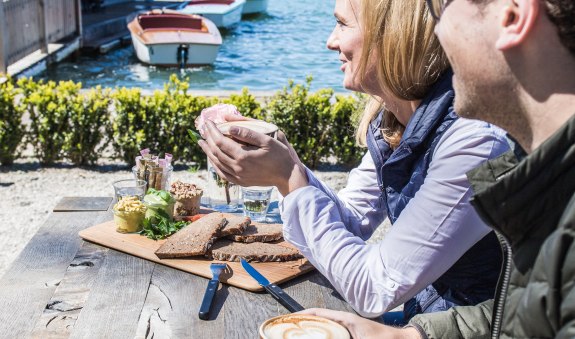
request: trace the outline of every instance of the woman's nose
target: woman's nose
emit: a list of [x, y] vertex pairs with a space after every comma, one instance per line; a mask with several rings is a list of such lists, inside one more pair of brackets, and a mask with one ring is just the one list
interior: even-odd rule
[[326, 43], [326, 47], [330, 50], [337, 51], [339, 50], [339, 45], [337, 37], [335, 32], [335, 28], [334, 28], [328, 38]]

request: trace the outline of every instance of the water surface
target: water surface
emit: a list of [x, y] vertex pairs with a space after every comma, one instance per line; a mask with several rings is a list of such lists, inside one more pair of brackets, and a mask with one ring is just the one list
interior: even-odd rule
[[335, 24], [333, 16], [334, 0], [270, 0], [267, 13], [246, 18], [238, 25], [227, 31], [222, 31], [223, 42], [216, 61], [214, 65], [184, 69], [149, 66], [139, 62], [131, 45], [112, 51], [106, 55], [82, 56], [57, 64], [39, 76], [45, 79], [82, 81], [85, 87], [100, 85], [111, 87], [117, 86], [140, 87], [151, 89], [162, 87], [172, 73], [177, 73], [181, 78], [190, 77], [190, 88], [206, 90], [241, 90], [244, 86], [255, 91], [275, 91], [288, 84], [288, 79], [292, 79], [298, 83], [304, 83], [307, 75], [313, 75], [312, 90], [329, 87], [339, 92], [345, 91], [341, 85], [343, 76], [339, 69], [340, 63], [336, 52], [330, 51], [325, 47], [325, 42]]

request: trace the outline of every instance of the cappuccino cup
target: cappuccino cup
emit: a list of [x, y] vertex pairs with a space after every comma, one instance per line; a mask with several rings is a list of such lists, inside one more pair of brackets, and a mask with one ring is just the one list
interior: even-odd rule
[[246, 120], [242, 121], [234, 121], [222, 123], [217, 125], [217, 127], [221, 133], [227, 136], [231, 136], [230, 135], [229, 131], [232, 126], [244, 127], [260, 133], [262, 133], [274, 138], [275, 138], [278, 130], [277, 126], [271, 123], [265, 121], [259, 120]]
[[259, 333], [260, 339], [350, 339], [351, 337], [347, 329], [338, 323], [328, 319], [312, 315], [298, 314], [288, 314], [266, 320], [259, 328]]

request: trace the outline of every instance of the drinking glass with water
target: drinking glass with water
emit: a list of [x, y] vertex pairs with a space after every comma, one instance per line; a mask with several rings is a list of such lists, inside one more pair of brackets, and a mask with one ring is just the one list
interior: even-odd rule
[[244, 215], [250, 217], [251, 220], [256, 221], [265, 221], [267, 214], [268, 208], [270, 203], [271, 195], [273, 187], [242, 187], [242, 194]]

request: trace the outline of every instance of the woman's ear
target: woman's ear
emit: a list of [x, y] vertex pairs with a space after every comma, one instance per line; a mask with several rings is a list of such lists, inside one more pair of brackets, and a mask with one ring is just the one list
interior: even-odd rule
[[496, 42], [496, 48], [500, 50], [508, 50], [521, 44], [531, 32], [535, 25], [541, 12], [541, 4], [540, 0], [511, 0], [510, 3], [502, 7], [500, 23], [500, 35]]

